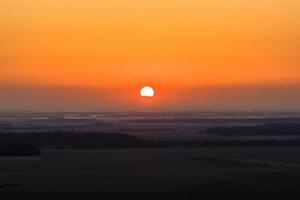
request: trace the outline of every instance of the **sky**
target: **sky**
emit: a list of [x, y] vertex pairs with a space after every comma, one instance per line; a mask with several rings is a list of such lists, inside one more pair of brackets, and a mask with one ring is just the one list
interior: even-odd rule
[[[87, 1], [79, 0], [0, 0], [0, 111], [109, 111], [138, 110], [294, 110], [300, 110], [300, 36], [300, 0], [212, 0], [208, 1], [190, 0], [113, 0], [105, 1], [91, 0]], [[156, 96], [152, 100], [139, 98], [139, 89], [144, 85], [152, 85], [156, 91]]]

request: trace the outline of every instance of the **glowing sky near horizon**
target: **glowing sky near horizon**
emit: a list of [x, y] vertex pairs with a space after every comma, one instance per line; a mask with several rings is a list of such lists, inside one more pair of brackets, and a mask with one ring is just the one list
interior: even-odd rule
[[[300, 0], [213, 0], [209, 1], [187, 0], [132, 0], [128, 1], [120, 0], [101, 1], [93, 0], [89, 1], [75, 0], [1, 0], [0, 5], [0, 86], [10, 88], [16, 87], [95, 88], [106, 91], [105, 95], [112, 98], [118, 90], [128, 91], [127, 97], [139, 90], [142, 85], [149, 84], [153, 85], [161, 96], [171, 92], [180, 94], [179, 90], [203, 87], [219, 87], [266, 86], [280, 84], [290, 84], [292, 88], [300, 83]], [[39, 93], [32, 93], [30, 99], [38, 98]], [[284, 97], [296, 102], [295, 97], [290, 97]], [[196, 97], [190, 102], [199, 102]], [[119, 102], [121, 107], [127, 107]], [[179, 101], [173, 98], [173, 102]], [[259, 101], [255, 101], [258, 106]]]

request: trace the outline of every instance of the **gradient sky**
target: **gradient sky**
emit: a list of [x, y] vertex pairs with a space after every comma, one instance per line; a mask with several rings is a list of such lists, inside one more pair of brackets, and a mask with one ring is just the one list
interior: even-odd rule
[[[149, 110], [219, 109], [244, 110], [251, 109], [280, 110], [300, 110], [300, 36], [300, 0], [211, 0], [207, 1], [193, 0], [111, 0], [107, 1], [91, 0], [0, 0], [0, 110], [57, 111], [75, 110], [82, 111], [119, 110], [144, 109]], [[146, 84], [156, 87], [157, 96], [150, 102], [145, 102], [138, 97], [139, 88]]]

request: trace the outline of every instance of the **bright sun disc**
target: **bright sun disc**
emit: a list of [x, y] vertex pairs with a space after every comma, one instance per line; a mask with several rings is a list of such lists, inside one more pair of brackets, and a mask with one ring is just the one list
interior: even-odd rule
[[154, 89], [153, 88], [149, 86], [146, 86], [142, 88], [140, 92], [140, 95], [143, 97], [153, 97], [155, 92], [154, 93]]

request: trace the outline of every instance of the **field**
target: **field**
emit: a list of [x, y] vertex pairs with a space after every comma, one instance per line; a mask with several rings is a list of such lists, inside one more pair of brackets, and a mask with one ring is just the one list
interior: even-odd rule
[[225, 193], [241, 195], [249, 193], [259, 195], [284, 196], [298, 193], [298, 187], [300, 183], [300, 147], [274, 147], [272, 148], [204, 148], [188, 149], [181, 148], [167, 149], [132, 149], [110, 150], [43, 150], [40, 159], [6, 160], [0, 161], [0, 183], [2, 192], [18, 191], [29, 192], [35, 192], [39, 191], [48, 192], [134, 192], [199, 192], [205, 195], [215, 195]]

